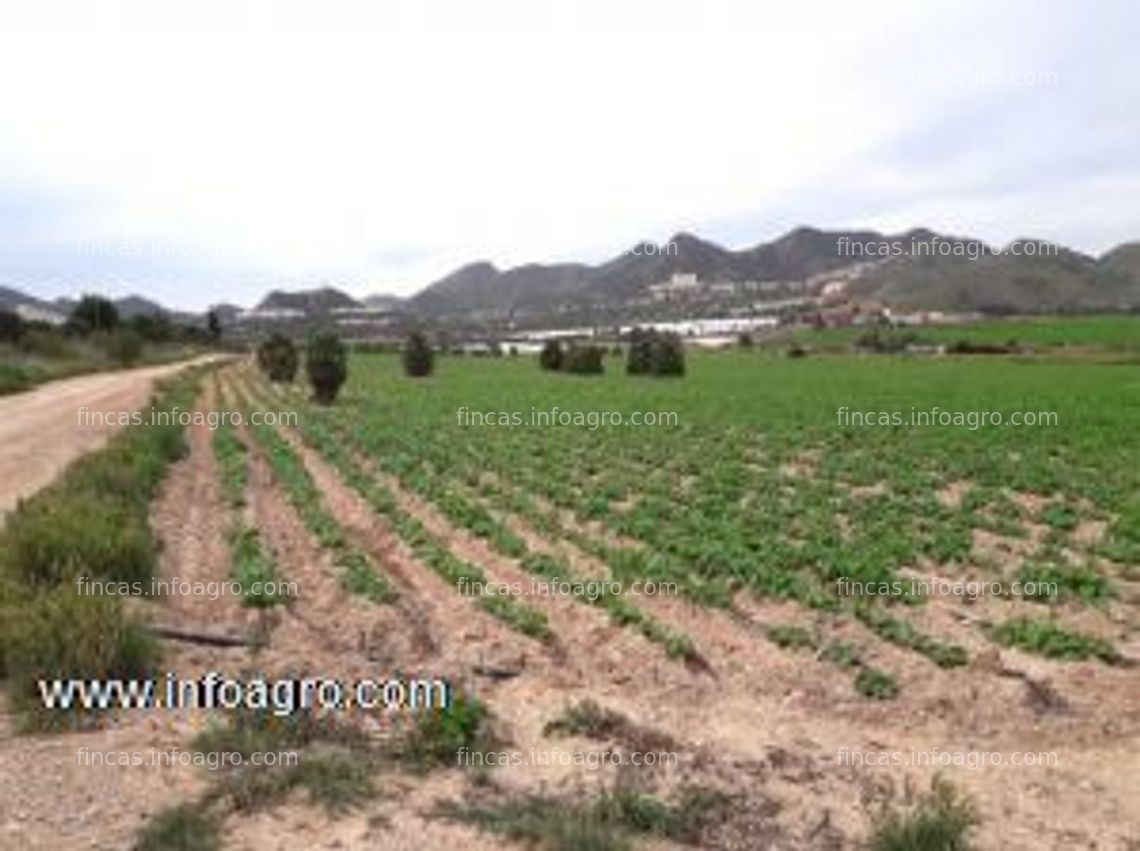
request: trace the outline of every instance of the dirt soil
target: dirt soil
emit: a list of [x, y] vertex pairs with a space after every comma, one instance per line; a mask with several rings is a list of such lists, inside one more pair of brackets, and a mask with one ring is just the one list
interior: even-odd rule
[[[145, 408], [150, 398], [155, 382], [189, 366], [193, 361], [121, 371], [94, 374], [52, 382], [26, 392], [0, 397], [0, 518], [14, 507], [20, 498], [28, 496], [53, 481], [70, 461], [105, 444], [122, 427], [114, 422], [102, 422], [125, 412], [133, 412]], [[86, 406], [90, 415], [79, 413]]]

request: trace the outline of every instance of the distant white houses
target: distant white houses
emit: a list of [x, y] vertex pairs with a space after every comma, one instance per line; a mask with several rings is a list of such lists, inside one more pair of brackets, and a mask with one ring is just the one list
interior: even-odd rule
[[307, 315], [305, 311], [294, 308], [271, 308], [259, 309], [255, 308], [240, 311], [236, 316], [238, 322], [259, 321], [273, 321], [299, 319], [304, 319]]
[[680, 336], [698, 338], [732, 337], [738, 334], [776, 327], [778, 319], [772, 316], [754, 316], [752, 317], [728, 317], [645, 323], [637, 326], [623, 326], [619, 331], [624, 335], [629, 333], [636, 327], [648, 328], [662, 332], [676, 333]]
[[695, 273], [674, 273], [669, 281], [651, 285], [647, 289], [654, 300], [664, 300], [678, 296], [698, 292], [702, 286]]
[[61, 326], [67, 321], [67, 317], [58, 311], [29, 304], [17, 304], [14, 312], [23, 320], [27, 322], [40, 322], [55, 326]]

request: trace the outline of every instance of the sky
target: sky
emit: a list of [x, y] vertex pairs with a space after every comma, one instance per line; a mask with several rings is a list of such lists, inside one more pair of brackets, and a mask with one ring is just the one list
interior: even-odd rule
[[1140, 236], [1140, 8], [1132, 0], [1065, 2], [759, 2], [755, 0], [562, 0], [321, 0], [100, 0], [0, 0], [0, 284], [43, 298], [93, 291], [119, 296], [138, 292], [172, 307], [198, 310], [221, 301], [251, 306], [271, 288], [339, 287], [352, 294], [411, 294], [466, 263], [486, 258], [502, 268], [529, 262], [604, 261], [643, 240], [660, 243], [683, 230], [737, 249], [772, 239], [798, 225], [900, 231], [919, 226], [1003, 244], [1018, 237], [1046, 238], [1094, 255]]

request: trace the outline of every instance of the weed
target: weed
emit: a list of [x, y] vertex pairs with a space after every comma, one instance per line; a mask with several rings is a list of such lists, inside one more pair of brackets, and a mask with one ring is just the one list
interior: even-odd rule
[[921, 796], [905, 809], [886, 807], [872, 817], [872, 834], [868, 843], [869, 851], [967, 851], [971, 846], [969, 835], [978, 822], [973, 803], [961, 796], [948, 782], [937, 776], [932, 783], [930, 794]]

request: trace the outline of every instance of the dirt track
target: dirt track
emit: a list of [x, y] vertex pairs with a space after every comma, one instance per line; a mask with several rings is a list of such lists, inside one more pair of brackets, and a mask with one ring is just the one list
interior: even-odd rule
[[[15, 507], [19, 499], [30, 495], [53, 481], [70, 461], [105, 444], [120, 427], [97, 416], [136, 411], [146, 406], [155, 382], [198, 361], [184, 361], [174, 364], [83, 376], [49, 383], [30, 391], [0, 398], [0, 518]], [[92, 416], [79, 412], [86, 405]]]

